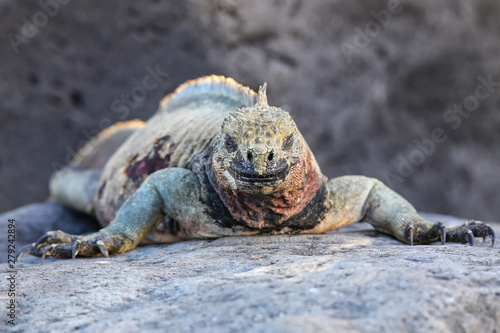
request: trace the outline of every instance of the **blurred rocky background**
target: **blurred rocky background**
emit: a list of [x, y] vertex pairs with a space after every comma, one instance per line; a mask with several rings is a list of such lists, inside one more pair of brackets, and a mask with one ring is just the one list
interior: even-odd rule
[[91, 135], [117, 121], [137, 118], [146, 119], [154, 113], [161, 98], [186, 80], [213, 73], [230, 76], [254, 89], [267, 80], [270, 103], [286, 108], [293, 115], [326, 175], [361, 174], [379, 178], [403, 195], [420, 210], [488, 220], [500, 220], [500, 2], [495, 0], [403, 1], [230, 1], [121, 1], [117, 2], [53, 0], [26, 1], [0, 0], [0, 138], [0, 212], [43, 200], [48, 196], [47, 182], [52, 172], [67, 162]]

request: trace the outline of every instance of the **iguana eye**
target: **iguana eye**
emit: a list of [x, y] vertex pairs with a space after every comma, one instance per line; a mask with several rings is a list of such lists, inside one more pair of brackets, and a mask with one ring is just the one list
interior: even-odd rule
[[268, 155], [268, 160], [271, 161], [272, 161], [274, 157], [274, 153], [272, 150]]
[[237, 150], [238, 146], [238, 145], [234, 138], [231, 136], [227, 134], [225, 134], [224, 141], [226, 148], [228, 151], [229, 152], [234, 152]]
[[285, 150], [290, 150], [292, 148], [295, 138], [294, 140], [294, 135], [293, 133], [289, 135], [284, 139], [282, 146], [282, 149]]

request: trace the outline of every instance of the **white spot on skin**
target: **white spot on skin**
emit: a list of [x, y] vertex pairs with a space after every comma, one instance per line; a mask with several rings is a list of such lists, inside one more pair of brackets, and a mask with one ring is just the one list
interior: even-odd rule
[[226, 169], [224, 172], [224, 175], [231, 187], [231, 189], [236, 190], [237, 188], [235, 180]]

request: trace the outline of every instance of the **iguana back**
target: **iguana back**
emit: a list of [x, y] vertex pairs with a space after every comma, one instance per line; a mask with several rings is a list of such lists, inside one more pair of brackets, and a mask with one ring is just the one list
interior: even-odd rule
[[150, 174], [160, 169], [171, 167], [185, 167], [194, 157], [205, 149], [218, 133], [222, 122], [228, 113], [236, 108], [254, 105], [256, 101], [256, 94], [252, 90], [237, 83], [232, 79], [213, 75], [188, 82], [182, 85], [173, 93], [163, 99], [157, 112], [148, 120], [143, 128], [138, 130], [127, 139], [111, 157], [104, 167], [93, 202], [95, 213], [101, 224], [105, 225], [114, 219], [116, 213], [123, 203], [142, 183]]

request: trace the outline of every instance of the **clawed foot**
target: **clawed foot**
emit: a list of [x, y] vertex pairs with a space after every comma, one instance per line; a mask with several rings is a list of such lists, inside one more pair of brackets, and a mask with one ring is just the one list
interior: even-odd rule
[[110, 253], [119, 253], [124, 246], [124, 239], [114, 236], [114, 237], [102, 235], [98, 233], [87, 236], [82, 236], [72, 235], [59, 230], [57, 231], [49, 231], [35, 243], [23, 247], [18, 254], [16, 260], [17, 260], [29, 254], [40, 257], [44, 260], [47, 255], [56, 258], [76, 258], [77, 255], [86, 256], [103, 256], [108, 257]]
[[461, 226], [453, 227], [447, 229], [441, 221], [439, 221], [430, 228], [425, 229], [419, 227], [418, 223], [412, 222], [408, 223], [406, 227], [405, 234], [410, 244], [410, 245], [417, 244], [426, 244], [440, 239], [442, 244], [445, 244], [445, 241], [452, 242], [467, 243], [472, 246], [474, 245], [474, 237], [483, 237], [483, 242], [485, 242], [487, 237], [491, 238], [492, 243], [491, 246], [493, 246], [495, 241], [495, 234], [493, 230], [490, 226], [479, 221], [471, 221], [467, 222]]
[[430, 229], [426, 230], [420, 229], [417, 223], [411, 222], [407, 224], [405, 233], [409, 240], [410, 245], [414, 245], [414, 242], [418, 244], [421, 243], [426, 243], [440, 239], [442, 244], [444, 244], [446, 240], [446, 228], [442, 222], [438, 220]]
[[447, 240], [453, 242], [469, 243], [472, 247], [474, 244], [474, 237], [482, 237], [484, 243], [488, 236], [492, 242], [491, 246], [493, 246], [495, 241], [495, 234], [493, 230], [490, 226], [479, 221], [470, 221], [465, 223], [461, 226], [450, 228], [448, 230]]

